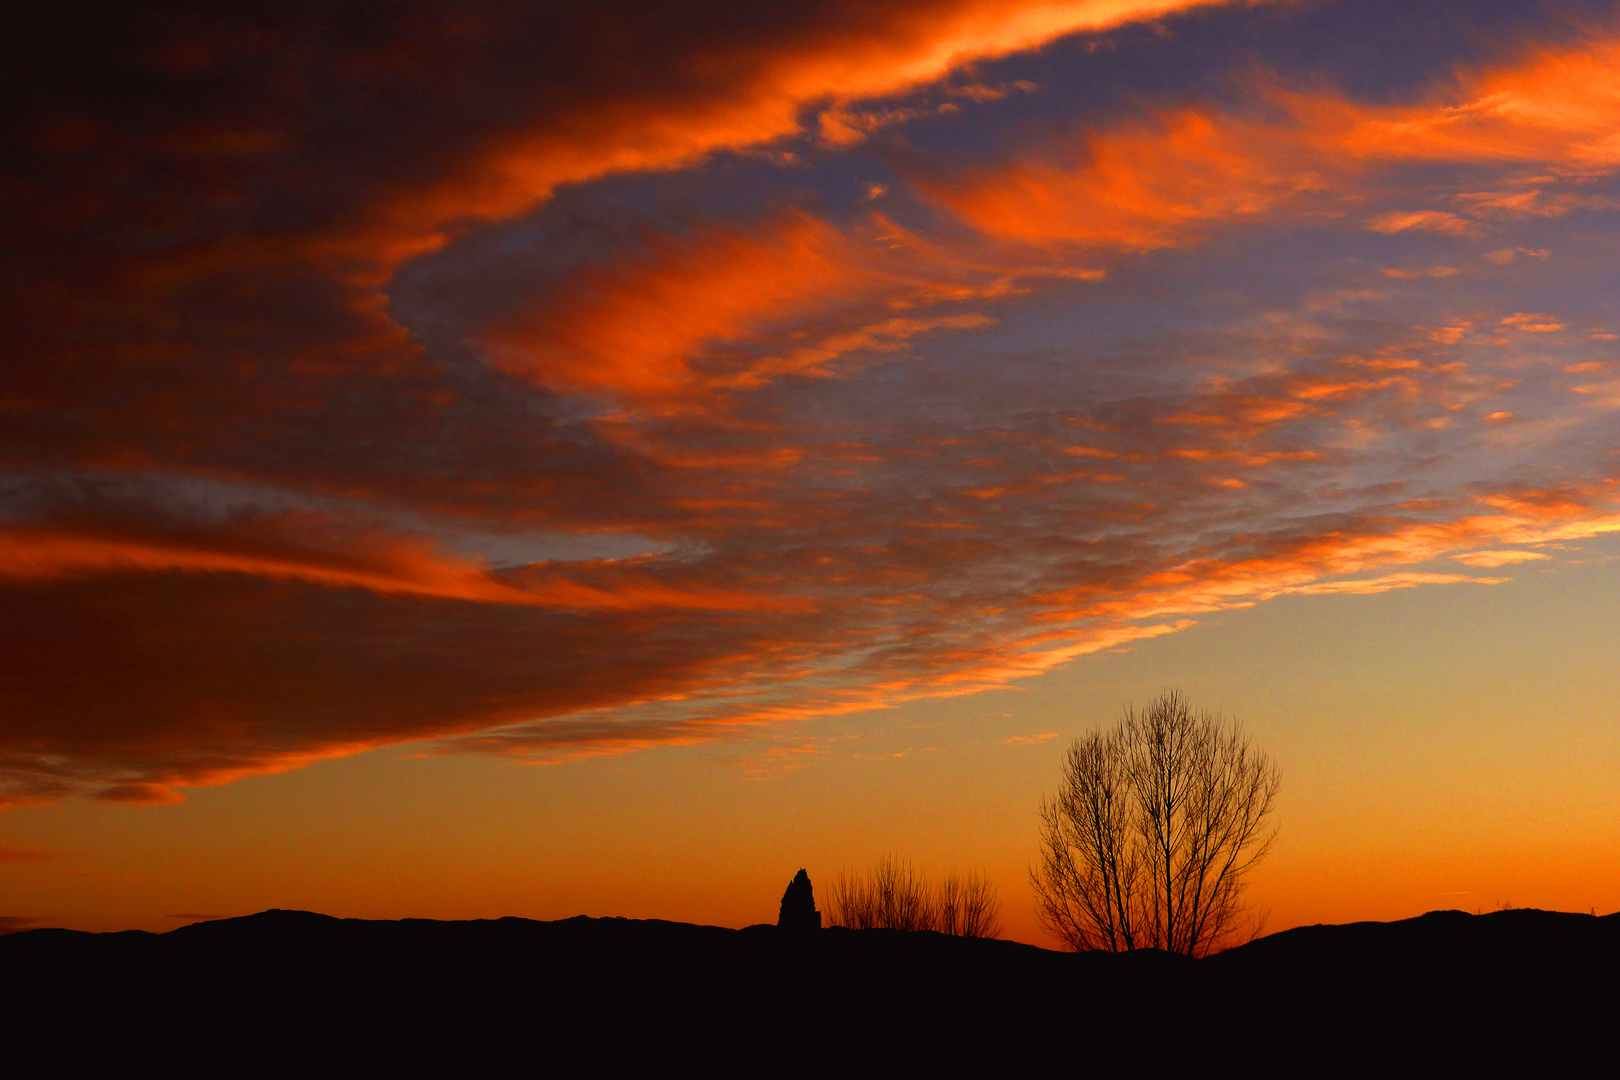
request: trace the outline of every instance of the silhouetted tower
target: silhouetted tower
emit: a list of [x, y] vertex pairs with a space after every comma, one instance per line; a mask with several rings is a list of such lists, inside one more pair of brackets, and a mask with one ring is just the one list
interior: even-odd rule
[[820, 930], [822, 922], [821, 914], [815, 907], [812, 886], [806, 871], [801, 868], [788, 886], [781, 901], [778, 924], [779, 928], [793, 931]]

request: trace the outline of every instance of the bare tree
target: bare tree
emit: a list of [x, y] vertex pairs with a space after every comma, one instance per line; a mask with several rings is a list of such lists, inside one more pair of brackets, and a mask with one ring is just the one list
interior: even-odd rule
[[1030, 871], [1041, 924], [1072, 948], [1118, 951], [1147, 947], [1199, 956], [1218, 950], [1239, 932], [1247, 911], [1241, 899], [1248, 873], [1267, 852], [1276, 832], [1268, 823], [1279, 785], [1278, 771], [1267, 755], [1253, 748], [1236, 721], [1190, 707], [1181, 694], [1167, 691], [1140, 712], [1129, 708], [1118, 727], [1077, 740], [1069, 749], [1058, 796], [1042, 803], [1041, 863]]
[[1000, 930], [999, 903], [994, 886], [980, 873], [950, 874], [936, 887], [930, 886], [925, 876], [908, 863], [886, 854], [864, 876], [841, 871], [826, 898], [830, 924], [857, 929], [933, 930], [958, 936], [994, 937]]
[[1050, 932], [1077, 950], [1124, 951], [1137, 946], [1144, 845], [1133, 843], [1134, 807], [1122, 730], [1107, 734], [1095, 733], [1070, 745], [1063, 783], [1055, 800], [1042, 800], [1042, 861], [1039, 870], [1032, 870], [1039, 919]]

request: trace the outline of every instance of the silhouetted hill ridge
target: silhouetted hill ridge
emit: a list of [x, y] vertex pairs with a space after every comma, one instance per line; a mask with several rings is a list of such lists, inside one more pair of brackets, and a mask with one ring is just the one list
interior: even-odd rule
[[1510, 909], [1475, 915], [1459, 910], [1437, 910], [1404, 921], [1306, 925], [1264, 937], [1209, 959], [1212, 965], [1231, 966], [1310, 962], [1356, 965], [1402, 957], [1414, 959], [1427, 955], [1442, 955], [1457, 959], [1474, 956], [1499, 962], [1509, 957], [1522, 962], [1579, 960], [1572, 952], [1596, 960], [1600, 955], [1612, 956], [1620, 945], [1620, 914], [1598, 915], [1527, 909]]
[[1620, 917], [1523, 910], [1476, 915], [1441, 911], [1398, 922], [1299, 926], [1202, 961], [1156, 952], [1071, 954], [1010, 941], [953, 938], [928, 932], [826, 930], [788, 933], [768, 923], [737, 929], [658, 920], [578, 917], [548, 922], [516, 918], [459, 921], [345, 919], [312, 912], [274, 909], [247, 916], [198, 922], [161, 934], [29, 930], [0, 938], [0, 959], [14, 1019], [46, 1029], [73, 1019], [129, 1032], [160, 1029], [180, 1017], [209, 1038], [255, 1039], [268, 1029], [292, 1038], [348, 1038], [351, 1031], [387, 1032], [397, 1039], [449, 1039], [464, 1026], [615, 1043], [686, 1037], [683, 1032], [724, 1029], [730, 1038], [771, 1043], [816, 1018], [840, 1017], [853, 1028], [817, 1022], [818, 1039], [850, 1049], [888, 1029], [956, 1041], [989, 1040], [995, 1030], [1035, 1032], [1083, 1028], [1183, 1045], [1262, 1018], [1279, 1039], [1361, 1047], [1442, 1030], [1498, 1040], [1556, 1016], [1566, 1042], [1617, 1005], [1612, 976], [1620, 961]]
[[[452, 943], [462, 948], [507, 939], [552, 947], [746, 947], [757, 940], [788, 946], [775, 924], [761, 923], [738, 929], [665, 920], [581, 915], [549, 922], [516, 917], [468, 920], [342, 918], [303, 910], [269, 909], [251, 915], [197, 921], [160, 934], [137, 930], [100, 933], [52, 928], [31, 929], [0, 937], [0, 956], [14, 963], [26, 956], [66, 947], [112, 950], [132, 948], [197, 950], [226, 945], [273, 944], [282, 947], [343, 942], [356, 946]], [[1301, 926], [1269, 935], [1197, 963], [1147, 949], [1113, 958], [1153, 963], [1150, 957], [1220, 967], [1269, 963], [1292, 959], [1352, 959], [1374, 953], [1464, 949], [1550, 955], [1563, 947], [1603, 950], [1620, 947], [1620, 913], [1601, 916], [1534, 909], [1509, 909], [1481, 914], [1439, 909], [1406, 920]], [[800, 943], [808, 948], [932, 951], [1018, 956], [1025, 962], [1098, 960], [1109, 954], [1072, 954], [1007, 940], [955, 938], [931, 932], [855, 931], [833, 926]]]

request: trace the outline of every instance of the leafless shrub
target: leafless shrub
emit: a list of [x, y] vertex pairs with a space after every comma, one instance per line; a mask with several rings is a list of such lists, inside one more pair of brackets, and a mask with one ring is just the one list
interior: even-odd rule
[[1267, 825], [1279, 784], [1277, 769], [1266, 755], [1253, 748], [1237, 723], [1203, 711], [1194, 713], [1180, 694], [1167, 691], [1140, 713], [1130, 709], [1116, 729], [1077, 740], [1070, 748], [1058, 796], [1042, 803], [1042, 863], [1031, 871], [1039, 918], [1047, 929], [1075, 949], [1125, 950], [1149, 946], [1201, 957], [1241, 936], [1250, 921], [1241, 897], [1247, 874], [1268, 851], [1275, 832]]
[[883, 856], [864, 877], [841, 871], [828, 900], [832, 923], [856, 929], [878, 928], [912, 930], [932, 928], [932, 913], [927, 882], [908, 862], [903, 862], [892, 856]]
[[826, 912], [828, 925], [859, 929], [868, 929], [870, 906], [866, 899], [864, 879], [841, 868], [837, 878], [825, 895]]
[[830, 924], [857, 929], [934, 930], [959, 936], [990, 937], [999, 932], [999, 902], [993, 885], [975, 871], [964, 876], [952, 872], [936, 887], [929, 884], [925, 876], [911, 865], [890, 855], [880, 858], [865, 876], [841, 870], [827, 897]]
[[953, 871], [940, 882], [934, 893], [934, 928], [942, 933], [964, 937], [987, 938], [998, 936], [1000, 931], [999, 901], [994, 888], [983, 875], [975, 871], [960, 875]]

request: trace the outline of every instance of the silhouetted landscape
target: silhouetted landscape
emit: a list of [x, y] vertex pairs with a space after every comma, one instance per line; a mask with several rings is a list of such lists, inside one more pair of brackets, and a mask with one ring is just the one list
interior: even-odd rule
[[1317, 1039], [1349, 1056], [1415, 1036], [1442, 1050], [1464, 1031], [1499, 1042], [1525, 1038], [1529, 1029], [1500, 1023], [1544, 1014], [1536, 1036], [1564, 1049], [1603, 1030], [1613, 1002], [1613, 973], [1620, 958], [1620, 917], [1509, 909], [1482, 915], [1443, 910], [1399, 922], [1303, 926], [1200, 960], [1155, 951], [1064, 953], [1008, 941], [889, 930], [797, 930], [762, 924], [738, 930], [665, 921], [580, 917], [550, 922], [512, 918], [470, 921], [340, 919], [304, 911], [270, 910], [255, 915], [197, 923], [164, 934], [37, 929], [0, 937], [0, 961], [11, 989], [28, 988], [10, 1012], [35, 1032], [64, 1024], [87, 1032], [148, 1032], [181, 1024], [214, 1038], [260, 1044], [272, 1033], [278, 1048], [331, 1036], [355, 1044], [406, 1037], [414, 1047], [476, 1040], [480, 1054], [511, 1038], [575, 1041], [617, 1054], [652, 1052], [660, 1038], [712, 1039], [719, 1054], [736, 1040], [788, 1036], [808, 1049], [894, 1040], [931, 1054], [947, 1047], [1108, 1036], [1095, 1053], [1107, 1057], [1120, 1035], [1157, 1035], [1161, 1052], [1193, 1052], [1202, 1039], [1265, 1031], [1266, 1052]]
[[1620, 0], [423, 0], [214, 3], [8, 4], [0, 217], [0, 1079], [135, 1073], [289, 1077], [893, 1074], [1297, 1076], [1607, 1072], [1620, 958], [1620, 179]]

